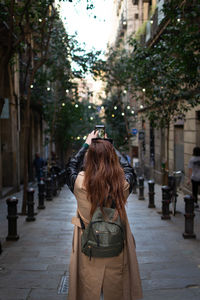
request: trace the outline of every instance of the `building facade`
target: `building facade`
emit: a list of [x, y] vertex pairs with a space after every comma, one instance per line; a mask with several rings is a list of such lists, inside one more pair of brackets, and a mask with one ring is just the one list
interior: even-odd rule
[[[133, 127], [138, 132], [132, 140], [132, 146], [138, 150], [132, 153], [137, 153], [139, 159], [142, 172], [147, 179], [153, 179], [160, 184], [164, 184], [166, 179], [166, 173], [180, 170], [183, 174], [182, 185], [184, 189], [188, 188], [186, 184], [188, 176], [188, 164], [189, 160], [192, 155], [193, 148], [200, 145], [200, 105], [187, 112], [183, 118], [174, 118], [170, 125], [169, 133], [164, 129], [157, 129], [153, 128], [148, 120], [144, 116], [143, 110], [139, 108], [137, 117], [133, 118]], [[127, 39], [130, 34], [140, 41], [141, 44], [150, 47], [155, 44], [165, 29], [169, 22], [164, 20], [163, 6], [166, 1], [162, 0], [115, 0], [113, 12], [113, 31], [111, 41], [111, 45], [117, 45], [119, 38], [123, 46], [127, 47]], [[132, 103], [131, 95], [127, 94], [129, 103], [134, 105], [140, 107], [140, 103]]]
[[[0, 38], [1, 45], [0, 48], [1, 58], [0, 63], [1, 67], [0, 88], [0, 147], [0, 198], [5, 196], [14, 191], [18, 191], [22, 183], [24, 178], [23, 174], [24, 170], [24, 151], [23, 147], [24, 143], [24, 139], [25, 117], [24, 106], [21, 100], [20, 85], [21, 78], [20, 77], [20, 62], [21, 58], [16, 53], [12, 64], [4, 64], [4, 59], [7, 48], [6, 39], [7, 33], [5, 24], [1, 24], [2, 34]], [[48, 150], [45, 145], [45, 138], [46, 134], [44, 130], [45, 124], [39, 108], [34, 106], [32, 102], [30, 112], [31, 122], [29, 134], [28, 147], [28, 161], [29, 181], [34, 179], [33, 161], [35, 153], [38, 152], [46, 159], [48, 155]]]

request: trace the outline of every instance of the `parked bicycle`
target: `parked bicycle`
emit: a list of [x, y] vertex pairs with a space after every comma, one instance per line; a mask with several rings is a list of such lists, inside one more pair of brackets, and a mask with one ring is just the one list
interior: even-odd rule
[[177, 215], [176, 214], [176, 207], [178, 194], [177, 193], [177, 189], [180, 185], [182, 177], [182, 171], [174, 171], [173, 173], [168, 175], [168, 185], [170, 188], [171, 189], [170, 192], [171, 207], [173, 216]]

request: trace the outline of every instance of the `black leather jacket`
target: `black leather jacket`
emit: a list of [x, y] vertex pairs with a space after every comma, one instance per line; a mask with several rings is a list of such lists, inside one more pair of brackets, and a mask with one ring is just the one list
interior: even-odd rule
[[[67, 184], [69, 188], [73, 193], [74, 189], [74, 185], [79, 172], [82, 170], [83, 166], [83, 162], [85, 154], [88, 150], [83, 146], [69, 161], [66, 167], [67, 177]], [[136, 176], [134, 170], [129, 164], [125, 158], [121, 155], [119, 151], [115, 149], [117, 156], [119, 157], [120, 163], [124, 171], [125, 175], [125, 177], [130, 186], [129, 190], [131, 193], [134, 184], [135, 182]]]

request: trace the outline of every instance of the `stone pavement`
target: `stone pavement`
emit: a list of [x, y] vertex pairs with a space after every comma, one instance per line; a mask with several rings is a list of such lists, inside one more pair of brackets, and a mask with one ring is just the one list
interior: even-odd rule
[[[0, 300], [47, 300], [66, 299], [69, 258], [70, 258], [73, 225], [70, 223], [76, 209], [75, 198], [65, 185], [59, 195], [50, 202], [45, 202], [46, 209], [38, 211], [35, 222], [26, 222], [24, 215], [18, 218], [18, 233], [21, 239], [11, 242], [4, 241], [7, 234], [6, 206], [5, 199], [0, 200], [0, 235], [3, 251], [0, 257]], [[138, 195], [132, 193], [128, 200], [127, 211], [131, 228], [136, 240], [138, 257], [144, 294], [144, 300], [200, 300], [200, 210], [195, 210], [195, 226], [196, 240], [185, 240], [182, 236], [184, 229], [184, 206], [183, 195], [179, 195], [177, 208], [179, 213], [167, 221], [161, 220], [161, 189], [160, 185], [155, 185], [155, 209], [148, 209], [148, 190], [145, 182], [145, 200], [138, 200]], [[35, 192], [35, 202], [37, 202], [37, 192]], [[21, 199], [21, 192], [16, 196]]]

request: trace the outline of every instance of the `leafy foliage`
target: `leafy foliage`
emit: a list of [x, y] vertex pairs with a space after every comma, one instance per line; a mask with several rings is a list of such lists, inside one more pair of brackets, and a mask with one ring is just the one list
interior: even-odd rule
[[[91, 105], [86, 99], [86, 101], [80, 102], [75, 104], [70, 102], [60, 108], [58, 112], [57, 117], [55, 124], [56, 129], [55, 140], [63, 149], [67, 149], [69, 145], [73, 147], [71, 148], [78, 149], [83, 143], [84, 139], [88, 134], [90, 132], [95, 128], [96, 122], [99, 123], [100, 121], [97, 108], [95, 105]], [[91, 106], [91, 109], [87, 108]]]
[[[167, 127], [175, 116], [183, 116], [185, 112], [194, 107], [200, 103], [200, 90], [199, 86], [200, 78], [199, 66], [200, 58], [199, 46], [200, 42], [199, 27], [200, 4], [196, 1], [179, 1], [168, 1], [164, 7], [165, 21], [169, 19], [169, 23], [158, 40], [151, 47], [143, 46], [133, 38], [130, 38], [129, 45], [133, 50], [131, 51], [121, 48], [110, 49], [107, 62], [103, 64], [101, 71], [96, 71], [97, 74], [101, 74], [107, 84], [106, 90], [108, 97], [112, 103], [109, 106], [113, 108], [116, 102], [114, 95], [118, 97], [118, 103], [122, 108], [124, 103], [123, 92], [126, 89], [134, 100], [137, 111], [142, 110], [154, 126], [161, 127]], [[131, 124], [132, 116], [125, 114], [128, 121], [124, 123], [124, 127]], [[120, 120], [116, 115], [115, 126], [120, 124]], [[113, 126], [113, 120], [107, 117], [108, 122]], [[119, 138], [121, 131], [121, 125], [118, 126]], [[141, 101], [144, 106], [141, 110], [140, 106]], [[107, 115], [110, 112], [106, 111]]]
[[[54, 28], [50, 42], [49, 49], [49, 54], [44, 66], [37, 72], [32, 93], [32, 103], [42, 105], [44, 117], [48, 124], [49, 130], [48, 130], [54, 142], [64, 151], [75, 141], [78, 146], [83, 140], [83, 136], [85, 135], [94, 128], [94, 122], [97, 122], [98, 118], [98, 113], [97, 108], [93, 105], [89, 105], [88, 99], [81, 102], [79, 100], [77, 79], [80, 81], [85, 75], [93, 64], [100, 52], [94, 52], [86, 53], [84, 49], [81, 48], [73, 36], [68, 36], [61, 21], [57, 20], [54, 24]], [[71, 68], [75, 62], [75, 69]], [[92, 107], [88, 110], [88, 106]], [[80, 139], [76, 140], [78, 136]]]
[[[94, 7], [94, 3], [93, 2], [95, 1], [91, 0], [87, 0], [85, 1], [86, 3], [86, 9], [89, 10], [93, 9]], [[75, 1], [71, 0], [59, 0], [59, 2], [74, 2], [76, 4], [80, 2], [81, 1], [83, 0], [73, 0]]]
[[[126, 129], [124, 125], [124, 118], [122, 114], [124, 110], [123, 110], [121, 105], [119, 105], [119, 98], [114, 95], [110, 98], [108, 98], [104, 104], [105, 108], [105, 115], [106, 131], [109, 137], [111, 137], [114, 141], [115, 146], [119, 147], [120, 146], [126, 144], [128, 137]], [[113, 107], [114, 104], [114, 109]]]

